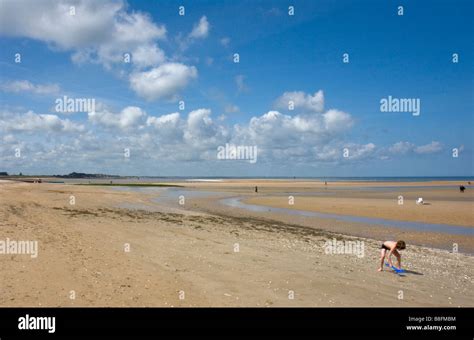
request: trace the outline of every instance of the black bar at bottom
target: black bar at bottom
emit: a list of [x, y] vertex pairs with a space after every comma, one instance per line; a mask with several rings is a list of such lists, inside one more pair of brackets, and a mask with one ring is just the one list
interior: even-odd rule
[[[150, 338], [247, 338], [251, 337], [266, 338], [277, 336], [290, 339], [303, 338], [335, 338], [339, 337], [354, 338], [396, 338], [402, 337], [431, 338], [460, 338], [473, 339], [474, 329], [472, 319], [474, 308], [241, 308], [10, 308], [0, 308], [0, 340], [35, 338], [66, 338], [70, 339], [115, 338], [141, 339]], [[55, 317], [53, 333], [52, 320], [43, 317]], [[44, 328], [42, 329], [18, 329], [20, 328]]]

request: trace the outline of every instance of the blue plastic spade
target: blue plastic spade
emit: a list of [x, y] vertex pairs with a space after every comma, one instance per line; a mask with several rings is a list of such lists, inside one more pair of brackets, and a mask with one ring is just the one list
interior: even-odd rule
[[398, 274], [404, 273], [405, 271], [406, 270], [396, 268], [396, 267], [392, 265], [393, 266], [391, 266], [387, 263], [384, 264], [388, 267], [392, 267], [390, 268], [393, 270]]

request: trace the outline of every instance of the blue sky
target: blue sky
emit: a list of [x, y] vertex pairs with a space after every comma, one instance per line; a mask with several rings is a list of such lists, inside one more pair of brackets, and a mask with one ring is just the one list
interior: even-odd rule
[[[227, 176], [438, 176], [473, 175], [473, 29], [470, 21], [474, 5], [469, 1], [148, 1], [7, 1], [0, 6], [0, 171], [53, 174], [75, 171], [138, 175]], [[411, 112], [380, 112], [380, 99], [389, 97], [419, 99], [422, 113], [414, 117]], [[226, 144], [258, 147], [258, 161], [217, 159], [217, 148]], [[66, 95], [71, 98], [92, 98], [97, 103], [94, 112], [56, 112], [55, 100]], [[123, 63], [123, 53], [132, 54], [132, 63]], [[286, 103], [290, 100], [296, 105], [295, 110], [288, 110]], [[239, 53], [240, 63], [233, 63], [233, 53]], [[179, 5], [185, 6], [185, 16], [179, 16]], [[459, 62], [452, 63], [453, 52], [459, 54]], [[15, 63], [15, 53], [21, 53], [21, 63]], [[343, 63], [343, 53], [349, 53], [349, 63]], [[289, 5], [294, 6], [294, 15], [288, 15]], [[124, 149], [129, 149], [131, 157], [124, 157]], [[458, 157], [453, 157], [453, 147], [459, 150]], [[398, 15], [398, 6], [403, 6], [403, 15]], [[178, 109], [182, 99], [186, 109]]]

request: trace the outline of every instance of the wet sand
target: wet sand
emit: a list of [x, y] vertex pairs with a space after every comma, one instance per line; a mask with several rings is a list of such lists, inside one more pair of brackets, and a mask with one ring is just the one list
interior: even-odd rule
[[[0, 183], [0, 239], [37, 240], [39, 245], [38, 257], [0, 254], [2, 272], [0, 306], [474, 306], [474, 295], [472, 291], [474, 260], [472, 256], [412, 245], [403, 254], [403, 264], [408, 271], [404, 278], [388, 271], [376, 272], [380, 243], [376, 232], [369, 238], [356, 237], [349, 226], [330, 221], [306, 219], [307, 225], [298, 219], [271, 214], [262, 216], [219, 205], [218, 198], [246, 193], [255, 182], [236, 183], [183, 183], [191, 190], [212, 190], [221, 194], [217, 197], [199, 196], [187, 199], [184, 207], [175, 202], [156, 203], [157, 191], [114, 190], [110, 188], [51, 184]], [[326, 254], [324, 243], [335, 238], [341, 241], [364, 241], [364, 257], [349, 254]], [[259, 195], [264, 189], [281, 197], [296, 189], [291, 183], [259, 184]], [[314, 190], [314, 184], [301, 186], [307, 192]], [[72, 195], [76, 204], [70, 205]], [[73, 290], [76, 298], [70, 298]], [[410, 236], [404, 231], [401, 236]]]
[[[288, 196], [253, 197], [243, 201], [246, 203], [290, 209], [320, 212], [345, 215], [357, 216], [361, 216], [427, 223], [467, 226], [474, 228], [474, 201], [461, 201], [431, 200], [421, 205], [416, 204], [414, 199], [409, 199], [405, 198], [403, 204], [399, 204], [397, 197], [363, 198], [331, 197], [295, 197], [293, 194], [292, 198]], [[470, 194], [465, 196], [470, 198], [474, 196]]]
[[[254, 180], [227, 180], [220, 183], [190, 183], [184, 184], [191, 190], [221, 193], [225, 196], [211, 197], [190, 197], [187, 208], [236, 217], [248, 216], [301, 225], [354, 236], [377, 239], [381, 241], [389, 239], [403, 239], [412, 244], [444, 249], [452, 251], [453, 247], [464, 253], [474, 254], [474, 236], [456, 233], [429, 232], [422, 229], [397, 228], [379, 224], [358, 223], [327, 218], [317, 218], [294, 214], [275, 212], [272, 208], [333, 214], [348, 216], [386, 219], [396, 221], [434, 224], [444, 226], [447, 231], [450, 226], [457, 226], [467, 230], [474, 225], [474, 188], [463, 182], [438, 181], [434, 182], [331, 182], [326, 185], [322, 182], [310, 181]], [[251, 204], [269, 208], [267, 212], [263, 211], [257, 212], [222, 206], [222, 197], [239, 197], [244, 204]], [[460, 193], [458, 188], [461, 183], [468, 188], [464, 193]], [[424, 205], [418, 205], [414, 202], [421, 196], [424, 200]], [[403, 196], [403, 205], [399, 204], [399, 197]], [[258, 186], [258, 194], [253, 190]]]

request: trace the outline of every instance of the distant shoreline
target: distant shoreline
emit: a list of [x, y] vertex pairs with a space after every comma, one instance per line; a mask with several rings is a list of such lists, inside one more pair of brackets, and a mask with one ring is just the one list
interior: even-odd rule
[[67, 180], [128, 180], [148, 182], [153, 181], [167, 181], [206, 182], [215, 182], [229, 180], [264, 180], [305, 181], [334, 182], [420, 182], [447, 181], [474, 182], [474, 176], [408, 176], [392, 177], [388, 176], [346, 177], [281, 177], [277, 176], [273, 177], [256, 177], [250, 176], [246, 177], [220, 176], [133, 176], [127, 176], [84, 174], [85, 175], [76, 177], [69, 175], [16, 175], [0, 176], [0, 179], [9, 180], [23, 180], [27, 181], [37, 179], [51, 179], [51, 181], [62, 179]]

